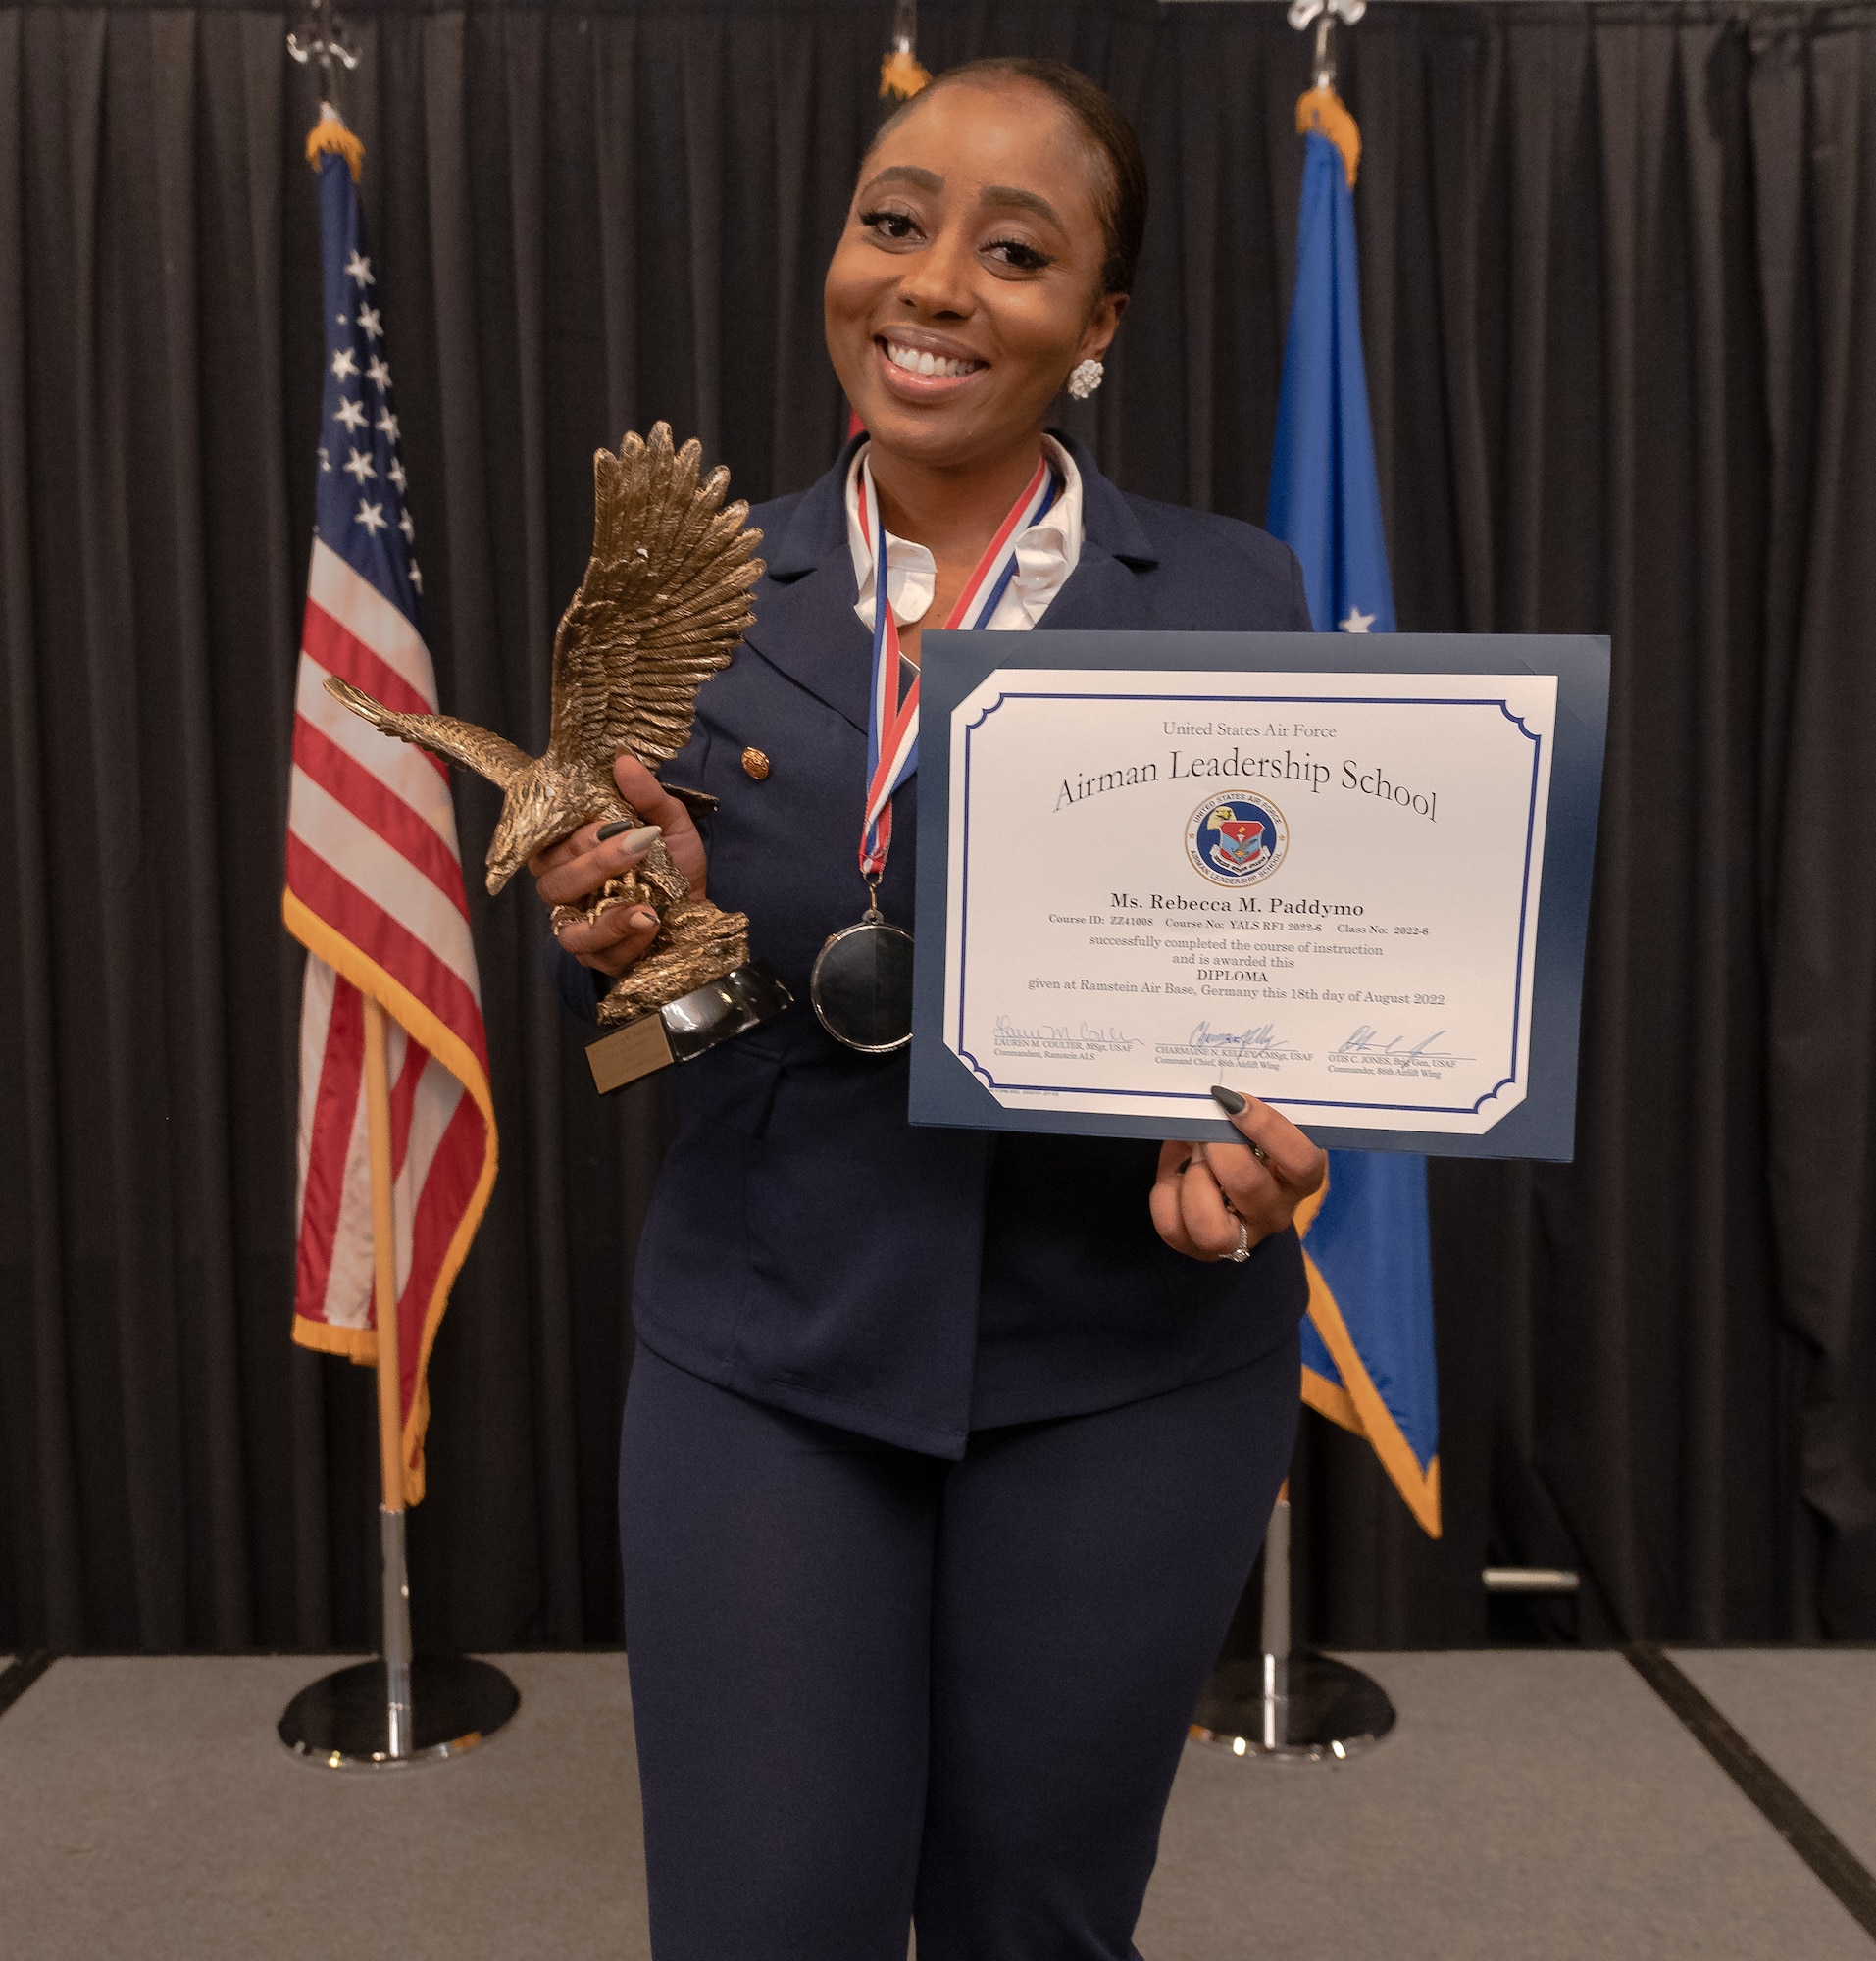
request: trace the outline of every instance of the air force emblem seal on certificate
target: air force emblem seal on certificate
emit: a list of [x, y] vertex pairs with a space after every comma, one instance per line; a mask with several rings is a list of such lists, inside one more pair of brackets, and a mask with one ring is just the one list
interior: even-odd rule
[[1269, 799], [1237, 795], [1208, 799], [1193, 812], [1187, 827], [1187, 850], [1191, 863], [1204, 878], [1227, 887], [1247, 887], [1269, 877], [1280, 866], [1288, 847], [1288, 830], [1282, 813]]

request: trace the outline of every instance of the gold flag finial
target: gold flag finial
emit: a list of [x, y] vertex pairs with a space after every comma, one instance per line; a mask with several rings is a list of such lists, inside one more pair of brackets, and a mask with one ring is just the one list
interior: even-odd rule
[[1296, 126], [1298, 134], [1319, 133], [1333, 143], [1342, 156], [1350, 188], [1355, 185], [1361, 146], [1358, 126], [1331, 81], [1322, 80], [1299, 96], [1296, 108]]
[[908, 101], [930, 83], [933, 75], [919, 61], [916, 54], [916, 0], [898, 0], [891, 43], [882, 65], [880, 96]]
[[932, 76], [910, 49], [893, 48], [883, 61], [880, 90], [881, 97], [893, 96], [907, 101], [931, 82]]
[[361, 139], [345, 125], [334, 105], [322, 101], [320, 120], [308, 133], [305, 150], [308, 163], [317, 170], [323, 155], [330, 153], [341, 156], [347, 164], [356, 182], [360, 180], [364, 149]]

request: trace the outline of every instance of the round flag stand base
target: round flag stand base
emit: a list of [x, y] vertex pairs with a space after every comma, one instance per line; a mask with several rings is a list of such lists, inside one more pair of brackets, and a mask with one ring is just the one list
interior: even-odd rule
[[1262, 1654], [1225, 1665], [1215, 1673], [1200, 1699], [1189, 1733], [1192, 1739], [1239, 1756], [1290, 1761], [1342, 1762], [1374, 1748], [1393, 1729], [1396, 1712], [1382, 1686], [1362, 1671], [1306, 1648], [1289, 1653], [1275, 1670], [1268, 1666], [1279, 1658]]
[[282, 1744], [303, 1762], [339, 1770], [398, 1770], [462, 1755], [504, 1726], [518, 1709], [521, 1695], [509, 1677], [491, 1664], [466, 1656], [418, 1658], [409, 1665], [411, 1729], [408, 1752], [392, 1755], [389, 1735], [389, 1686], [384, 1660], [376, 1658], [330, 1673], [301, 1690], [288, 1705], [278, 1726]]

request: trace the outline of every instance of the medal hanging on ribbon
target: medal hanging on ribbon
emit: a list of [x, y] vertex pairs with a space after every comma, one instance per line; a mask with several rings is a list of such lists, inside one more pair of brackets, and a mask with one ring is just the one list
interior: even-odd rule
[[[891, 1054], [912, 1040], [913, 935], [884, 919], [876, 902], [892, 836], [892, 796], [918, 766], [919, 678], [915, 672], [901, 694], [901, 648], [888, 588], [885, 529], [869, 466], [862, 462], [858, 520], [873, 559], [875, 607], [867, 785], [858, 862], [870, 898], [860, 922], [829, 937], [811, 970], [810, 994], [816, 1016], [830, 1034], [848, 1047], [870, 1054]], [[947, 629], [987, 629], [1016, 571], [1018, 538], [1051, 507], [1059, 488], [1045, 456], [989, 545], [944, 624]]]

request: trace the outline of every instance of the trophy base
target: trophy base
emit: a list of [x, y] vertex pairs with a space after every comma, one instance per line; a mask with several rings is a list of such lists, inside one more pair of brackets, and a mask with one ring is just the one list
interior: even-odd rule
[[606, 1095], [672, 1064], [686, 1061], [775, 1017], [792, 1004], [792, 996], [764, 961], [751, 961], [587, 1044], [586, 1055], [598, 1092]]

